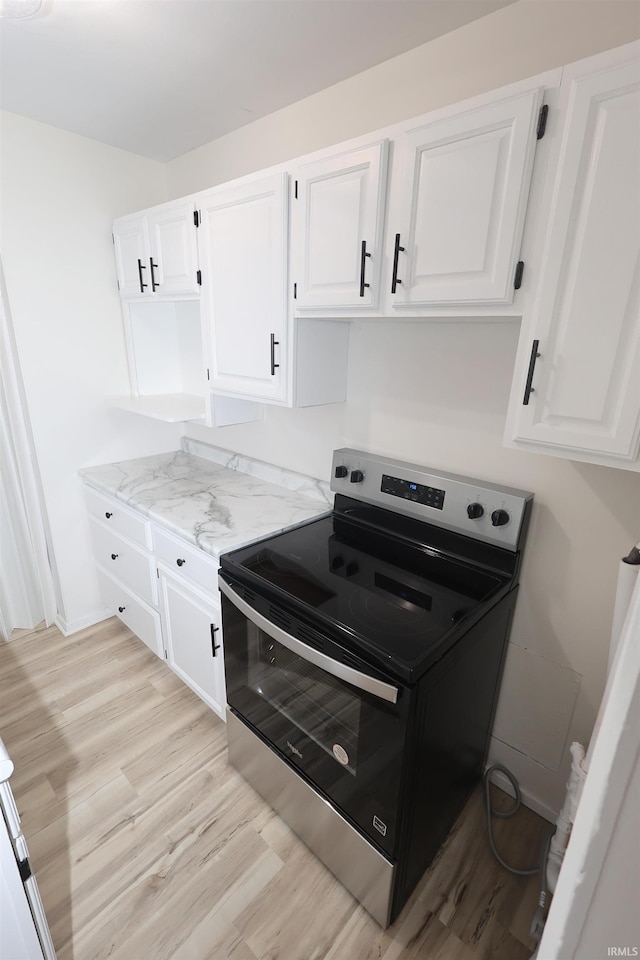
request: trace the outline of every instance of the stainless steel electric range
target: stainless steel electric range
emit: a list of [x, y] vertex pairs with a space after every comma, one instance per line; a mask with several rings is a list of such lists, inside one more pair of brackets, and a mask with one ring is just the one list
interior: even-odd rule
[[332, 514], [222, 556], [220, 570], [228, 709], [229, 760], [384, 927], [393, 921], [439, 848], [484, 768], [517, 590], [519, 565], [533, 499], [532, 494], [349, 449], [334, 452], [331, 486], [336, 495]]

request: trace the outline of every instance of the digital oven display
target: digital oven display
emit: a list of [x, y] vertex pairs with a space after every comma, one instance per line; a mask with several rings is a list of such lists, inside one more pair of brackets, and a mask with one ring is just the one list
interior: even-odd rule
[[381, 492], [393, 496], [428, 506], [439, 510], [443, 509], [445, 494], [444, 490], [412, 482], [404, 479], [382, 475]]

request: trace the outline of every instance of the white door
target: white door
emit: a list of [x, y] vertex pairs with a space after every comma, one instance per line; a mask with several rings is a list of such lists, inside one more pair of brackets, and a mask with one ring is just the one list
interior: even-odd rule
[[205, 321], [208, 325], [210, 348], [210, 386], [214, 392], [250, 399], [281, 401], [285, 399], [287, 380], [287, 301], [286, 297], [287, 233], [287, 174], [281, 174], [223, 190], [212, 190], [203, 196], [200, 203], [201, 221], [199, 232]]
[[517, 422], [512, 439], [530, 441], [584, 454], [597, 453], [623, 465], [637, 459], [640, 433], [640, 64], [637, 60], [596, 70], [597, 57], [567, 69], [561, 85], [560, 118], [565, 123], [558, 149], [558, 167], [548, 194], [549, 223], [539, 292], [532, 323], [521, 340], [512, 401], [517, 407]]
[[542, 90], [537, 87], [525, 93], [479, 107], [442, 120], [408, 130], [398, 142], [397, 177], [401, 178], [395, 190], [398, 213], [390, 215], [386, 254], [392, 258], [391, 303], [394, 308], [421, 305], [510, 303], [513, 298], [515, 269], [518, 260], [533, 161]]
[[295, 285], [295, 311], [304, 313], [317, 308], [375, 308], [379, 302], [383, 223], [386, 189], [388, 144], [385, 140], [362, 149], [329, 157], [301, 167], [293, 172], [294, 182], [292, 205], [292, 281]]
[[221, 615], [217, 606], [202, 594], [193, 590], [159, 565], [163, 631], [168, 663], [187, 685], [219, 716], [224, 719], [226, 702], [221, 621]]
[[199, 294], [200, 288], [198, 284], [197, 229], [194, 220], [195, 205], [192, 199], [186, 198], [148, 210], [148, 222], [150, 253], [149, 270], [150, 291], [162, 295], [180, 295]]
[[114, 249], [119, 288], [121, 297], [126, 298], [146, 296], [152, 292], [148, 254], [148, 240], [146, 218], [144, 212], [114, 220], [113, 231]]

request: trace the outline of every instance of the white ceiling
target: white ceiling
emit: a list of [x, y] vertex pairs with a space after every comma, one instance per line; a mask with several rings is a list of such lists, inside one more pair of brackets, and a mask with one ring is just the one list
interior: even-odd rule
[[0, 103], [4, 109], [164, 162], [300, 99], [505, 6], [514, 0], [187, 0], [45, 0], [40, 13], [28, 20], [0, 20]]

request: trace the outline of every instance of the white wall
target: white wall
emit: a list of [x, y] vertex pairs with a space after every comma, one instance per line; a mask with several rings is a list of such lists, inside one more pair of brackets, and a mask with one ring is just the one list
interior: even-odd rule
[[87, 524], [77, 472], [81, 466], [124, 459], [178, 447], [179, 428], [142, 419], [109, 408], [108, 397], [128, 392], [128, 378], [111, 237], [112, 218], [164, 200], [165, 184], [162, 165], [6, 112], [1, 116], [1, 242], [6, 281], [55, 554], [62, 602], [60, 625], [69, 632], [92, 620], [101, 606], [88, 539]]
[[[491, 755], [513, 769], [533, 805], [548, 813], [561, 804], [569, 766], [568, 745], [573, 739], [588, 742], [603, 688], [618, 560], [640, 536], [640, 477], [629, 472], [504, 449], [502, 439], [518, 334], [518, 323], [415, 324], [394, 322], [352, 322], [347, 403], [303, 410], [267, 409], [264, 422], [214, 430], [189, 425], [186, 434], [242, 453], [327, 479], [332, 449], [347, 444], [532, 490], [536, 500], [496, 729]], [[259, 121], [166, 165], [170, 196], [179, 196], [252, 171], [632, 40], [640, 35], [639, 5], [635, 2], [520, 2]]]

